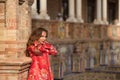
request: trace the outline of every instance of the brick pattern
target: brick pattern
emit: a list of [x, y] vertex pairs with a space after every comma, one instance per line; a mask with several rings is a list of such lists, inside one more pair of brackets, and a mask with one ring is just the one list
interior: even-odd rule
[[1, 60], [0, 61], [0, 80], [27, 80], [27, 77], [29, 68], [31, 61], [31, 59], [26, 57], [22, 57], [24, 58], [14, 59], [16, 58], [12, 59], [9, 59], [9, 58]]
[[27, 80], [28, 71], [30, 66], [31, 59], [26, 57], [25, 58], [26, 44], [28, 39], [31, 32], [31, 22], [30, 9], [29, 0], [27, 0], [21, 5], [19, 5], [19, 0], [7, 0], [0, 2], [0, 80]]
[[[3, 57], [3, 52], [4, 53], [4, 56], [7, 57], [11, 58], [16, 57], [25, 56], [26, 44], [28, 39], [31, 32], [31, 21], [30, 10], [29, 1], [25, 1], [24, 4], [20, 5], [17, 3], [19, 3], [18, 0], [7, 0], [7, 2], [4, 2], [0, 3], [0, 25], [1, 23], [0, 28], [0, 43], [1, 41], [0, 45], [1, 49], [0, 50], [1, 53], [0, 54], [1, 57]], [[6, 22], [3, 21], [6, 20]], [[3, 26], [1, 25], [4, 24]]]
[[1, 3], [0, 4], [0, 27], [3, 28], [5, 27], [5, 3], [3, 2]]

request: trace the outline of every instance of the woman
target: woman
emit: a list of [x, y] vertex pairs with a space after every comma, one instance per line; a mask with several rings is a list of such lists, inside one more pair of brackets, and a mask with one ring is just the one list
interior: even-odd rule
[[32, 59], [32, 61], [28, 76], [28, 80], [53, 80], [53, 73], [52, 75], [50, 64], [49, 55], [56, 55], [57, 51], [56, 50], [53, 46], [54, 45], [52, 45], [46, 41], [46, 39], [48, 35], [48, 31], [46, 29], [42, 28], [39, 28], [37, 29], [32, 33], [28, 42], [28, 47], [27, 47], [29, 54]]

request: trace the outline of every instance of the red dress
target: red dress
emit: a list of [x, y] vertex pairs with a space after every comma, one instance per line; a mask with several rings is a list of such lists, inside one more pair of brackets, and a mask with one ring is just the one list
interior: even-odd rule
[[[55, 55], [57, 52], [55, 48], [50, 44], [48, 42], [43, 45], [44, 44], [38, 44], [38, 42], [34, 42], [34, 45], [29, 46], [28, 49], [30, 56], [32, 59], [31, 67], [30, 67], [28, 76], [28, 80], [53, 80], [53, 76], [50, 65], [49, 55]], [[35, 48], [38, 47], [40, 52], [38, 53], [41, 55], [36, 55], [35, 52]]]

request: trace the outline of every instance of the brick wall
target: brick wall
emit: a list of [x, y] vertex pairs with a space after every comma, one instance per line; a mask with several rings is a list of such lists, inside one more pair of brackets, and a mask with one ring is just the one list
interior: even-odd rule
[[[29, 68], [31, 61], [31, 59], [25, 56], [26, 47], [27, 41], [31, 32], [31, 24], [30, 7], [30, 1], [28, 0], [2, 0], [2, 1], [0, 0], [0, 80], [26, 80]], [[19, 4], [20, 3], [22, 4]]]

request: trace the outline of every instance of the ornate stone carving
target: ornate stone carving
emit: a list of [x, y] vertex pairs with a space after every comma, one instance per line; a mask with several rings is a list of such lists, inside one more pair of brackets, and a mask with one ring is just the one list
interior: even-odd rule
[[31, 6], [32, 6], [32, 5], [34, 2], [34, 0], [28, 0], [28, 5]]
[[19, 0], [19, 5], [22, 5], [25, 1], [26, 0]]
[[[34, 0], [28, 0], [28, 5], [31, 6], [33, 4]], [[21, 5], [27, 0], [19, 0], [19, 5]], [[5, 0], [3, 0], [3, 1], [4, 1]]]
[[8, 0], [0, 0], [0, 2], [6, 2]]

